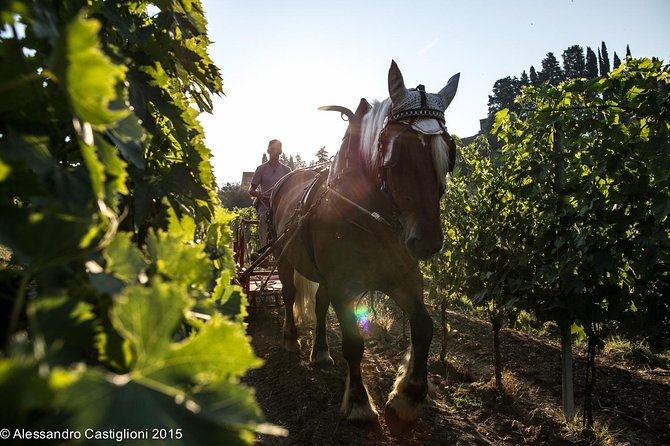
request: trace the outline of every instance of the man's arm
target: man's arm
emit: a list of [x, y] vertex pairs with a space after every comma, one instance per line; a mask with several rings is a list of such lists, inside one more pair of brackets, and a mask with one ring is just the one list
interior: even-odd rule
[[259, 198], [261, 194], [257, 189], [260, 184], [262, 180], [262, 164], [256, 168], [256, 169], [250, 183], [249, 194], [253, 197]]
[[259, 197], [260, 193], [257, 189], [258, 188], [258, 184], [251, 184], [249, 188], [249, 194], [253, 197]]

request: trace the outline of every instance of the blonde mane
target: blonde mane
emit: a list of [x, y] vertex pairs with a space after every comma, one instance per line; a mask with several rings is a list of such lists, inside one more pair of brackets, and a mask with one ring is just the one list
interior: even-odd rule
[[376, 168], [375, 164], [378, 158], [378, 139], [383, 128], [385, 120], [389, 113], [392, 104], [390, 98], [381, 102], [377, 101], [372, 102], [373, 107], [363, 118], [361, 126], [361, 152], [365, 165], [366, 172], [373, 172]]

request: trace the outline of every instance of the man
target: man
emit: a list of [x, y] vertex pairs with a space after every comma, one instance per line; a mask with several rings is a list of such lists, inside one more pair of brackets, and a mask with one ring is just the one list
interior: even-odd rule
[[251, 182], [249, 190], [250, 195], [255, 198], [255, 206], [259, 215], [259, 234], [261, 247], [266, 246], [268, 239], [268, 225], [267, 216], [269, 208], [269, 202], [272, 189], [279, 179], [290, 172], [290, 168], [279, 161], [279, 158], [282, 152], [282, 143], [278, 140], [274, 139], [269, 142], [267, 151], [269, 155], [269, 160], [257, 167]]

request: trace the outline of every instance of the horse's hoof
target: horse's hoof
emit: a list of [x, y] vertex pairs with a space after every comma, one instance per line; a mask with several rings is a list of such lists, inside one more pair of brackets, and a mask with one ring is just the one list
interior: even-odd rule
[[346, 419], [351, 422], [356, 423], [378, 423], [378, 414], [376, 410], [369, 404], [353, 404], [348, 414], [346, 414]]
[[300, 348], [299, 344], [297, 340], [292, 340], [284, 339], [282, 345], [284, 349], [288, 352], [294, 353], [298, 353], [300, 352]]
[[406, 421], [399, 417], [395, 409], [388, 403], [385, 406], [384, 416], [386, 424], [391, 434], [396, 436], [405, 434], [409, 431], [413, 423], [412, 421]]
[[418, 419], [423, 405], [402, 392], [394, 391], [390, 394], [385, 407], [385, 416], [386, 422], [389, 428], [394, 435], [403, 433]]
[[310, 359], [310, 363], [313, 367], [324, 368], [330, 368], [334, 366], [334, 361], [328, 351], [320, 351], [315, 354], [313, 352]]

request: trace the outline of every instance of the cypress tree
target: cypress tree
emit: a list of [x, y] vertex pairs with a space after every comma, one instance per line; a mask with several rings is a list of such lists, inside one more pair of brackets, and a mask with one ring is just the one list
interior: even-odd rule
[[632, 57], [629, 45], [627, 45], [626, 48], [626, 58], [632, 58]]
[[537, 73], [534, 67], [535, 66], [531, 66], [529, 71], [530, 75], [529, 74], [530, 81], [530, 85], [535, 87], [539, 85], [539, 81]]
[[598, 77], [598, 61], [596, 55], [590, 47], [587, 47], [586, 58], [586, 77], [590, 79]]
[[605, 42], [603, 41], [601, 44], [601, 48], [600, 53], [602, 57], [602, 62], [600, 75], [603, 77], [607, 76], [610, 70], [610, 62]]
[[505, 108], [508, 108], [512, 111], [519, 112], [519, 107], [514, 101], [520, 92], [520, 81], [515, 77], [509, 77], [509, 76], [496, 81], [493, 87], [493, 94], [489, 96], [488, 107], [489, 111], [489, 115], [493, 115], [497, 112]]
[[603, 77], [605, 72], [605, 67], [603, 61], [603, 57], [601, 53], [600, 52], [600, 48], [598, 48], [598, 75], [601, 77]]
[[548, 85], [554, 86], [558, 85], [563, 79], [563, 73], [559, 63], [553, 53], [550, 51], [542, 62], [542, 69], [539, 74], [539, 78], [542, 83], [546, 82], [550, 84]]
[[522, 87], [523, 87], [531, 85], [530, 82], [529, 77], [525, 70], [523, 70], [521, 76], [519, 80], [519, 86]]
[[584, 77], [586, 69], [583, 48], [578, 45], [573, 45], [568, 48], [562, 53], [564, 74], [566, 79], [571, 79]]
[[614, 69], [618, 68], [621, 64], [621, 61], [616, 52], [614, 52], [613, 61], [613, 67]]

